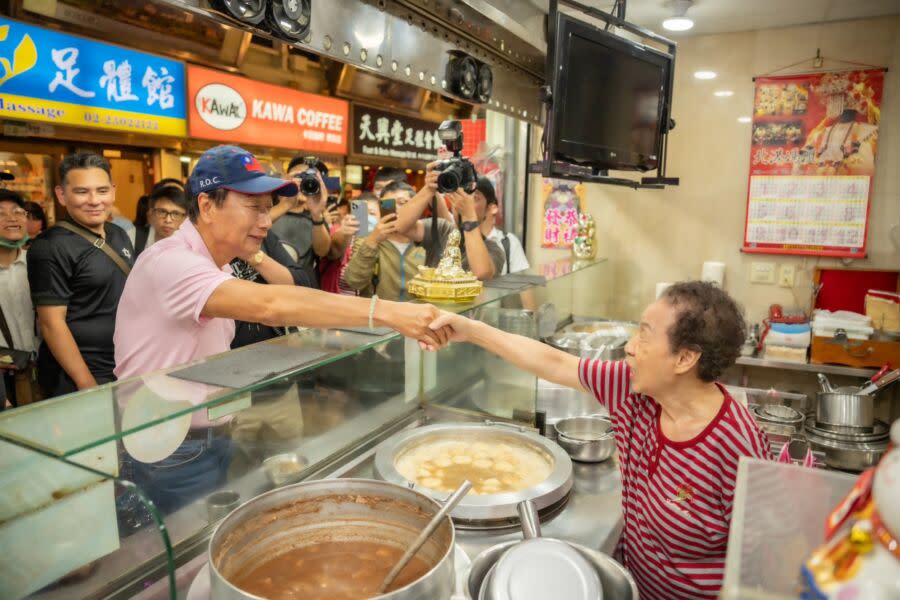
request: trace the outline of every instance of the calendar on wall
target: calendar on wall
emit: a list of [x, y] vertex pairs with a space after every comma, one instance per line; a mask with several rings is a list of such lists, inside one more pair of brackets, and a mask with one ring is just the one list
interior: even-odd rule
[[798, 254], [858, 258], [865, 257], [872, 181], [874, 174], [884, 73], [883, 69], [833, 73], [756, 78], [750, 171], [743, 251], [754, 253]]

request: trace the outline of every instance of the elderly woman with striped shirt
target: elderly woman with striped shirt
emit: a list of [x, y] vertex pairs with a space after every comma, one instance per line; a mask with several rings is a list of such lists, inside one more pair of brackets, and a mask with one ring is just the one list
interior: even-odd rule
[[432, 327], [452, 326], [452, 340], [471, 342], [542, 378], [591, 393], [609, 410], [614, 426], [623, 490], [624, 529], [621, 544], [625, 564], [638, 582], [642, 599], [717, 598], [722, 582], [738, 460], [743, 456], [768, 458], [768, 442], [745, 406], [734, 400], [716, 379], [735, 362], [746, 331], [741, 310], [725, 292], [705, 282], [685, 282], [669, 287], [662, 297], [644, 310], [637, 334], [627, 343], [625, 361], [605, 362], [578, 358], [529, 339], [507, 333], [457, 315], [444, 314], [432, 323]]

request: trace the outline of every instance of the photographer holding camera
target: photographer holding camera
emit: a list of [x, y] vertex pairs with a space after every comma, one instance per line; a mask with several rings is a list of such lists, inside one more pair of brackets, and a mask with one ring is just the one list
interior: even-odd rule
[[[332, 245], [329, 224], [326, 217], [327, 191], [323, 177], [328, 174], [325, 165], [316, 158], [298, 155], [291, 160], [288, 167], [288, 176], [298, 187], [297, 195], [286, 199], [272, 208], [271, 215], [273, 222], [272, 230], [282, 240], [290, 244], [296, 249], [298, 256], [297, 262], [307, 273], [318, 274], [318, 260], [329, 255]], [[315, 286], [319, 287], [317, 277]]]
[[[489, 280], [500, 274], [505, 263], [505, 256], [502, 248], [495, 242], [484, 237], [480, 228], [486, 213], [486, 205], [483, 198], [479, 201], [474, 194], [477, 181], [477, 174], [471, 162], [461, 156], [463, 141], [461, 124], [457, 121], [445, 121], [439, 128], [439, 134], [453, 157], [431, 163], [426, 168], [426, 184], [408, 203], [405, 210], [397, 215], [395, 229], [427, 249], [426, 265], [432, 267], [438, 264], [451, 232], [458, 227], [462, 235], [463, 266], [482, 281]], [[457, 223], [438, 217], [442, 212], [441, 202], [435, 196], [440, 191], [452, 203], [457, 219]], [[433, 217], [421, 220], [421, 214], [431, 205]]]

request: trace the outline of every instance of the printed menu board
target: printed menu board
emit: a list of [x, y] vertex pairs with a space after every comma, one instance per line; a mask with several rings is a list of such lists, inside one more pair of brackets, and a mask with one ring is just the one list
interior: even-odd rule
[[865, 257], [872, 178], [874, 174], [884, 76], [883, 69], [845, 72], [756, 78], [750, 172], [743, 251], [754, 253], [798, 254], [858, 258]]

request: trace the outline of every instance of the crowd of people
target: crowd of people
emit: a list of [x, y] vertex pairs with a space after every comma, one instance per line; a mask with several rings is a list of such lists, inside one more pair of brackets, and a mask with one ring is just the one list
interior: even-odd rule
[[[426, 326], [433, 317], [426, 307], [399, 309], [393, 302], [409, 300], [405, 286], [422, 265], [436, 266], [453, 229], [461, 231], [464, 266], [482, 280], [529, 268], [520, 241], [496, 228], [498, 201], [491, 180], [479, 176], [476, 188], [439, 195], [436, 215], [429, 215], [437, 190], [437, 171], [429, 164], [422, 189], [411, 187], [403, 169], [381, 167], [371, 189], [353, 200], [366, 206], [365, 236], [350, 204], [352, 186], [330, 191], [326, 185], [328, 169], [321, 161], [298, 155], [288, 165], [285, 179], [267, 175], [255, 157], [240, 148], [220, 146], [204, 153], [186, 182], [164, 178], [138, 201], [135, 221], [127, 221], [118, 210], [109, 162], [99, 155], [85, 152], [68, 155], [59, 165], [55, 196], [66, 215], [51, 227], [41, 206], [8, 189], [0, 189], [0, 345], [13, 360], [3, 364], [2, 406], [9, 407], [66, 394], [283, 335], [290, 326], [373, 325], [376, 321], [417, 339], [426, 347], [438, 347], [443, 340]], [[319, 182], [317, 194], [303, 193], [301, 184], [312, 172]], [[363, 297], [366, 301], [320, 296], [317, 292]]]

